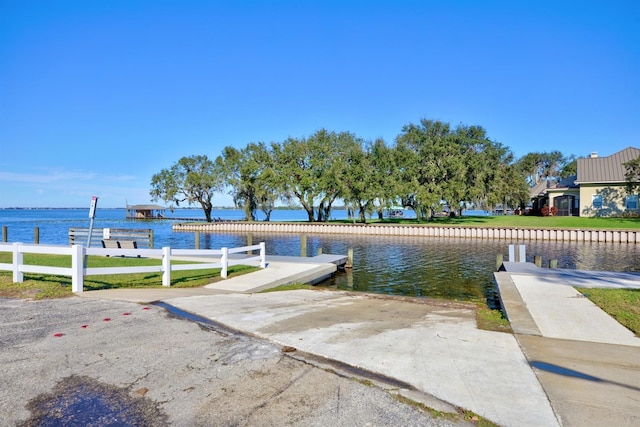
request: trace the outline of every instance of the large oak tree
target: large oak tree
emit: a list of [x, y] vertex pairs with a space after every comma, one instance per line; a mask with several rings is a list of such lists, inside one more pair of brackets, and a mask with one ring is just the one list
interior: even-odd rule
[[356, 146], [361, 143], [354, 135], [347, 132], [336, 133], [322, 129], [307, 138], [289, 138], [281, 144], [272, 143], [274, 159], [274, 170], [278, 185], [282, 192], [283, 198], [290, 201], [294, 200], [300, 203], [307, 213], [309, 221], [325, 221], [329, 219], [333, 203], [344, 195], [346, 178], [349, 173], [349, 156], [357, 151]]
[[251, 143], [240, 150], [230, 146], [224, 148], [222, 155], [216, 159], [216, 164], [224, 175], [225, 183], [229, 188], [235, 204], [244, 210], [246, 218], [251, 221], [255, 221], [257, 209], [261, 209], [264, 213], [267, 221], [269, 221], [271, 213], [279, 196], [278, 182], [275, 178], [273, 154], [264, 143]]
[[222, 189], [222, 173], [206, 155], [195, 155], [182, 158], [168, 169], [164, 169], [152, 176], [150, 195], [154, 201], [161, 199], [167, 203], [178, 206], [185, 201], [189, 206], [198, 203], [202, 208], [207, 221], [211, 222], [212, 201], [214, 194]]

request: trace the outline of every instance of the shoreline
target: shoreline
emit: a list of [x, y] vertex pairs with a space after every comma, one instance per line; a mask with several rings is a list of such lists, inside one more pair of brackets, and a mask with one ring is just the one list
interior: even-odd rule
[[428, 226], [424, 225], [372, 224], [297, 223], [293, 222], [230, 222], [197, 223], [176, 223], [172, 225], [172, 231], [215, 232], [251, 232], [306, 234], [345, 234], [382, 236], [386, 235], [401, 236], [467, 238], [474, 239], [530, 241], [550, 241], [615, 243], [636, 244], [640, 243], [640, 230], [566, 229], [511, 227]]

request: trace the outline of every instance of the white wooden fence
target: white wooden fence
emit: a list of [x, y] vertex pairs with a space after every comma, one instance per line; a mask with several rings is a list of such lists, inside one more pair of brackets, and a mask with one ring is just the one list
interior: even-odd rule
[[[227, 279], [228, 266], [260, 261], [260, 268], [266, 268], [265, 242], [256, 245], [233, 248], [222, 248], [218, 250], [205, 250], [173, 249], [166, 247], [159, 249], [121, 249], [87, 248], [81, 245], [64, 246], [50, 245], [40, 245], [16, 243], [0, 243], [0, 252], [11, 252], [13, 257], [11, 264], [5, 263], [0, 263], [0, 271], [13, 271], [13, 283], [23, 283], [23, 273], [34, 273], [71, 276], [72, 280], [72, 292], [77, 293], [83, 292], [84, 276], [101, 275], [162, 272], [162, 286], [170, 287], [171, 281], [171, 271], [221, 268], [221, 277]], [[85, 263], [86, 255], [111, 256], [151, 257], [163, 259], [161, 265], [150, 266], [86, 268]], [[71, 255], [71, 267], [56, 267], [24, 264], [23, 257], [25, 253]], [[259, 255], [239, 258], [229, 258], [230, 254], [251, 252], [259, 249]], [[176, 259], [195, 262], [171, 265], [171, 260]], [[220, 259], [216, 262], [205, 262], [212, 258]]]

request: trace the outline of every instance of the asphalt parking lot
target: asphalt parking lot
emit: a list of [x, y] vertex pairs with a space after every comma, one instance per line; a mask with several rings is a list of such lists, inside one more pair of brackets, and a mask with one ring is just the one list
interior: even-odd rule
[[161, 307], [109, 300], [74, 297], [68, 299], [37, 301], [0, 299], [0, 425], [5, 426], [135, 426], [254, 426], [287, 425], [303, 426], [328, 425], [338, 426], [459, 425], [464, 422], [434, 418], [427, 412], [395, 399], [390, 391], [297, 359], [276, 344], [174, 317]]

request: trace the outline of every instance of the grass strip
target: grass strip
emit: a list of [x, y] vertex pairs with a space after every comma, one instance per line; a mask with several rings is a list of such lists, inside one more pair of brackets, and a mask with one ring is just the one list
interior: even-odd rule
[[476, 303], [476, 322], [478, 329], [490, 331], [511, 333], [512, 330], [509, 322], [500, 310], [490, 309], [486, 304]]
[[304, 289], [319, 289], [315, 287], [315, 286], [298, 282], [294, 283], [288, 284], [278, 286], [273, 288], [267, 288], [259, 292], [264, 293], [284, 291], [288, 291]]
[[635, 335], [640, 337], [640, 289], [613, 289], [591, 288], [576, 288], [580, 292], [603, 310], [614, 318], [621, 324], [631, 330]]

